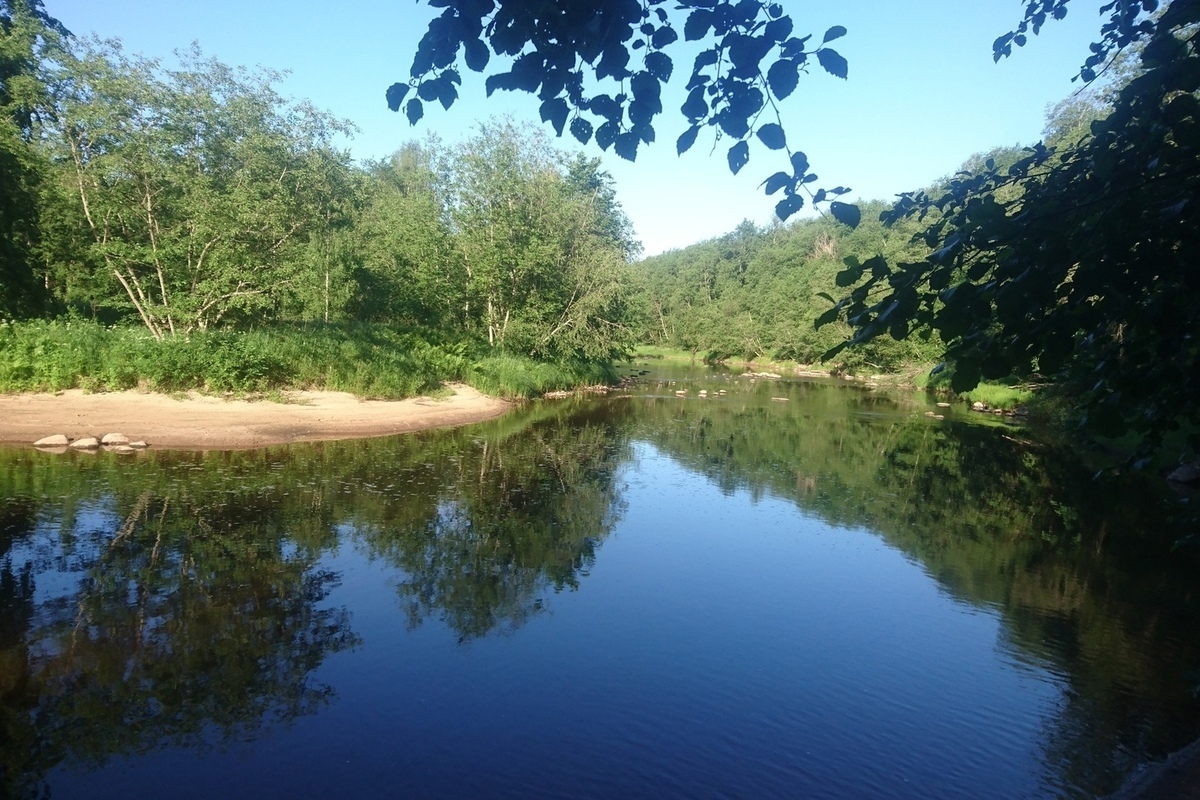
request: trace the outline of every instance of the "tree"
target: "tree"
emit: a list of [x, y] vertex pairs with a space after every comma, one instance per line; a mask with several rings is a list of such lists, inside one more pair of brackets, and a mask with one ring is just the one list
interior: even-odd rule
[[[1152, 17], [1156, 3], [1112, 2], [1101, 36], [1081, 70], [1082, 80], [1093, 80], [1109, 54], [1136, 44], [1142, 47], [1139, 73], [1115, 94], [1112, 113], [1091, 123], [1088, 135], [1057, 150], [1040, 143], [1027, 149], [1022, 159], [1004, 170], [989, 160], [979, 172], [957, 175], [940, 193], [906, 193], [885, 219], [921, 219], [932, 223], [919, 235], [932, 251], [926, 259], [894, 262], [881, 258], [847, 264], [845, 283], [858, 285], [818, 321], [820, 325], [844, 316], [857, 330], [850, 343], [863, 343], [885, 333], [899, 340], [918, 330], [935, 331], [944, 343], [955, 390], [968, 390], [982, 378], [1034, 375], [1056, 380], [1073, 389], [1081, 425], [1096, 433], [1115, 435], [1131, 430], [1142, 436], [1147, 451], [1179, 424], [1200, 422], [1200, 279], [1193, 261], [1200, 243], [1200, 209], [1193, 196], [1200, 181], [1200, 63], [1195, 37], [1200, 21], [1200, 2], [1176, 0]], [[1022, 27], [996, 41], [997, 59], [1025, 42], [1024, 31], [1065, 12], [1065, 0], [1030, 0]]]
[[[563, 176], [565, 155], [552, 148], [544, 137], [518, 129], [510, 120], [483, 124], [477, 135], [462, 143], [445, 161], [445, 202], [464, 282], [464, 315], [468, 324], [477, 326], [492, 347], [548, 359], [607, 359], [624, 353], [633, 336], [625, 322], [625, 257], [631, 246], [627, 241], [614, 240], [610, 229], [621, 213], [614, 199], [606, 208]], [[583, 185], [604, 185], [601, 175], [578, 177]]]
[[0, 0], [0, 317], [30, 314], [40, 311], [45, 302], [45, 293], [36, 264], [36, 249], [39, 237], [38, 215], [43, 165], [33, 141], [34, 123], [50, 106], [40, 66], [45, 49], [68, 31], [44, 12], [41, 0]]
[[155, 337], [206, 327], [242, 315], [271, 313], [293, 292], [302, 290], [304, 259], [299, 251], [316, 228], [330, 225], [349, 184], [341, 174], [348, 170], [348, 157], [330, 144], [334, 133], [346, 131], [345, 124], [305, 104], [286, 106], [271, 86], [277, 73], [250, 73], [204, 58], [197, 47], [182, 55], [179, 69], [165, 71], [157, 61], [123, 54], [118, 43], [89, 41], [76, 54], [63, 55], [56, 122], [48, 134], [83, 234], [80, 263], [104, 275]]
[[[459, 60], [476, 73], [487, 70], [494, 54], [504, 59], [507, 70], [493, 69], [486, 79], [487, 94], [500, 90], [529, 92], [541, 99], [540, 116], [561, 136], [567, 129], [582, 145], [591, 142], [633, 161], [641, 145], [655, 142], [654, 121], [662, 111], [661, 90], [675, 72], [671, 54], [680, 48], [679, 22], [665, 11], [665, 0], [602, 0], [588, 4], [566, 0], [534, 4], [522, 0], [430, 0], [430, 5], [445, 9], [430, 24], [415, 53], [408, 81], [392, 84], [385, 95], [392, 111], [403, 109], [413, 125], [424, 116], [425, 103], [437, 101], [447, 110], [456, 101], [461, 80]], [[727, 152], [728, 167], [736, 174], [749, 161], [751, 140], [785, 155], [786, 169], [774, 173], [763, 182], [768, 195], [784, 191], [775, 211], [784, 220], [803, 207], [806, 195], [819, 204], [848, 191], [845, 187], [813, 191], [808, 187], [815, 179], [804, 153], [790, 147], [775, 104], [791, 95], [814, 61], [829, 74], [846, 79], [848, 62], [828, 44], [846, 34], [845, 27], [832, 26], [814, 47], [811, 35], [794, 35], [794, 22], [779, 3], [753, 0], [678, 0], [675, 8], [686, 13], [682, 41], [702, 41], [709, 46], [695, 58], [681, 112], [691, 125], [675, 143], [679, 154], [689, 149], [705, 127], [733, 141]], [[853, 207], [834, 201], [829, 206], [835, 217], [849, 221], [857, 218]]]

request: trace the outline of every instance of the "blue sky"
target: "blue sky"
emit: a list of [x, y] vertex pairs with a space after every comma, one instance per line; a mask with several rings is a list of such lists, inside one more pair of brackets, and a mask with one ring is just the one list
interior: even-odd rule
[[[814, 67], [782, 108], [790, 145], [806, 152], [821, 186], [845, 185], [854, 189], [851, 199], [889, 199], [900, 192], [920, 188], [955, 169], [972, 154], [998, 145], [1031, 143], [1040, 138], [1045, 108], [1078, 88], [1070, 82], [1099, 29], [1099, 0], [1073, 0], [1067, 20], [1047, 25], [1029, 45], [998, 64], [991, 61], [991, 41], [1014, 26], [1023, 12], [1020, 0], [845, 0], [818, 4], [782, 0], [800, 32], [821, 33], [838, 23], [850, 32], [833, 46], [849, 61], [849, 80], [841, 81]], [[434, 132], [449, 144], [465, 137], [477, 122], [502, 113], [539, 125], [536, 100], [522, 94], [500, 93], [486, 99], [481, 76], [469, 75], [452, 109], [430, 108], [416, 128], [386, 108], [384, 93], [389, 84], [406, 78], [415, 46], [436, 10], [413, 0], [367, 0], [337, 4], [307, 0], [172, 0], [163, 3], [140, 0], [44, 0], [46, 9], [75, 33], [121, 38], [127, 50], [170, 60], [173, 52], [198, 40], [204, 52], [227, 63], [291, 71], [279, 89], [353, 122], [361, 132], [346, 145], [357, 159], [384, 157], [405, 142]], [[664, 115], [657, 124], [657, 141], [632, 164], [590, 145], [586, 152], [601, 156], [616, 180], [618, 195], [650, 255], [725, 233], [744, 219], [769, 224], [774, 203], [757, 185], [783, 165], [781, 155], [753, 146], [749, 163], [736, 177], [727, 172], [724, 143], [711, 154], [712, 138], [703, 134], [689, 153], [677, 158], [673, 142], [686, 126], [678, 111], [692, 58], [677, 56], [673, 89], [664, 94]], [[566, 149], [580, 149], [569, 134], [559, 142]]]

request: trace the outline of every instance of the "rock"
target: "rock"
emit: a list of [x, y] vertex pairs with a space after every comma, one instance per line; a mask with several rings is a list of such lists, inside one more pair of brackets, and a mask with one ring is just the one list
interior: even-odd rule
[[78, 450], [94, 450], [100, 448], [100, 441], [94, 437], [85, 437], [76, 440], [70, 444], [70, 448]]
[[32, 444], [36, 447], [62, 447], [70, 444], [70, 440], [64, 434], [57, 434], [41, 438]]
[[934, 412], [932, 411], [926, 411], [925, 413], [924, 411], [924, 416], [932, 418], [936, 416]]
[[940, 408], [948, 408], [952, 405], [948, 402], [943, 402], [945, 401], [941, 402], [936, 402], [936, 406]]
[[975, 401], [972, 405], [972, 410], [981, 412], [986, 410], [986, 406], [983, 402], [979, 401]]
[[678, 396], [686, 396], [687, 394], [687, 390], [678, 390], [674, 393]]
[[1168, 481], [1185, 484], [1191, 484], [1200, 483], [1200, 462], [1189, 462], [1178, 467], [1167, 476]]
[[148, 447], [148, 443], [143, 440], [137, 440], [139, 441], [130, 442], [129, 446], [136, 449], [144, 449]]
[[130, 441], [128, 437], [120, 433], [106, 433], [101, 439], [101, 444], [106, 446], [113, 445], [128, 445]]
[[117, 445], [106, 446], [106, 449], [111, 452], [120, 453], [133, 453], [137, 452], [137, 449], [127, 444], [115, 444]]
[[790, 398], [784, 397], [772, 397], [771, 399], [772, 401], [781, 402], [788, 402]]

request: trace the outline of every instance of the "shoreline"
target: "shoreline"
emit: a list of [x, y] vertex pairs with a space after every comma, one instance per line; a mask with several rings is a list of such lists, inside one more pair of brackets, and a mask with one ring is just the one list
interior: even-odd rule
[[444, 398], [420, 397], [396, 401], [362, 400], [348, 393], [327, 391], [285, 392], [286, 401], [228, 399], [191, 393], [181, 396], [129, 391], [89, 394], [77, 389], [59, 392], [0, 395], [0, 444], [32, 447], [34, 441], [59, 433], [73, 440], [119, 432], [134, 440], [143, 440], [153, 449], [211, 450], [238, 450], [301, 442], [378, 437], [484, 421], [498, 417], [513, 407], [511, 403], [484, 395], [467, 385], [455, 384], [447, 386], [451, 394]]

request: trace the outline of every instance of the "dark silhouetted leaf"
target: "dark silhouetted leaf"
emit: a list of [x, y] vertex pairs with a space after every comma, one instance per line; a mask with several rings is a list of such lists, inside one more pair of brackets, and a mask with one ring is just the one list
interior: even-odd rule
[[833, 41], [846, 35], [847, 30], [844, 26], [837, 25], [828, 29], [824, 35], [822, 42], [823, 44]]
[[387, 89], [386, 96], [388, 106], [391, 111], [396, 112], [399, 108], [410, 88], [409, 84], [398, 83], [394, 83]]
[[415, 98], [409, 100], [406, 106], [406, 114], [410, 124], [415, 125], [423, 116], [423, 105], [419, 99]]
[[485, 42], [478, 39], [468, 39], [464, 44], [464, 59], [467, 67], [473, 71], [478, 72], [482, 72], [486, 67], [490, 59], [490, 52]]
[[766, 179], [762, 184], [765, 188], [765, 192], [768, 196], [774, 194], [787, 185], [792, 177], [783, 171], [775, 173]]
[[446, 111], [450, 108], [458, 97], [458, 92], [453, 82], [447, 77], [447, 73], [443, 73], [443, 79], [437, 82], [437, 99]]
[[801, 176], [807, 173], [809, 167], [809, 163], [805, 153], [801, 151], [794, 151], [790, 158], [794, 174], [797, 176]]
[[629, 161], [635, 161], [640, 140], [637, 134], [632, 132], [626, 132], [618, 135], [615, 141], [615, 145], [614, 150], [619, 156]]
[[566, 101], [560, 98], [553, 98], [542, 103], [540, 107], [540, 117], [543, 122], [549, 121], [553, 126], [556, 131], [557, 135], [561, 136], [569, 113], [569, 109]]
[[739, 141], [730, 148], [727, 156], [729, 167], [732, 173], [737, 174], [748, 161], [749, 157], [749, 147], [747, 141]]
[[836, 77], [843, 79], [847, 79], [848, 75], [848, 65], [846, 59], [832, 49], [824, 48], [816, 52], [820, 65], [828, 72]]
[[690, 92], [688, 97], [681, 108], [681, 112], [690, 120], [694, 121], [706, 117], [709, 112], [709, 107], [704, 97], [704, 91], [702, 87], [698, 87]]
[[793, 23], [790, 17], [781, 17], [766, 24], [762, 34], [769, 40], [773, 42], [781, 42], [787, 39], [791, 35], [793, 28]]
[[570, 127], [570, 131], [575, 138], [582, 144], [586, 145], [590, 141], [593, 130], [592, 124], [587, 120], [581, 117], [577, 117], [571, 121]]
[[713, 17], [713, 11], [706, 9], [697, 9], [690, 14], [685, 22], [684, 31], [685, 40], [690, 41], [696, 41], [706, 37], [711, 26]]
[[764, 145], [773, 150], [779, 150], [786, 148], [786, 136], [783, 128], [779, 125], [775, 123], [769, 123], [760, 127], [757, 132], [757, 136]]
[[680, 135], [677, 141], [677, 155], [681, 155], [689, 149], [694, 143], [701, 128], [696, 125], [692, 125]]
[[673, 28], [666, 26], [662, 26], [656, 31], [651, 38], [651, 44], [657, 49], [661, 49], [670, 45], [678, 39], [678, 35]]
[[658, 80], [664, 83], [670, 80], [673, 70], [673, 63], [670, 57], [661, 52], [651, 52], [646, 55], [644, 62], [646, 70]]
[[837, 201], [830, 202], [830, 211], [836, 220], [852, 228], [856, 228], [859, 224], [861, 220], [861, 213], [859, 208], [855, 205], [844, 203]]
[[796, 62], [790, 59], [780, 59], [773, 64], [768, 71], [767, 76], [768, 85], [772, 93], [779, 99], [783, 99], [789, 96], [797, 87], [799, 79], [799, 70]]
[[615, 141], [619, 132], [618, 126], [613, 121], [607, 121], [595, 130], [595, 141], [603, 150], [607, 150]]
[[804, 204], [804, 199], [802, 196], [793, 194], [786, 197], [775, 205], [775, 214], [781, 220], [786, 220], [791, 216], [802, 208]]

